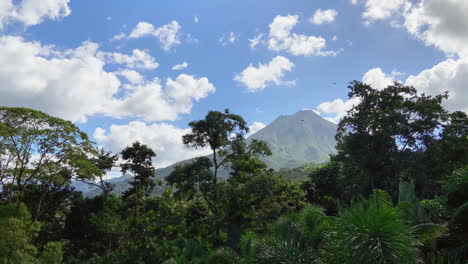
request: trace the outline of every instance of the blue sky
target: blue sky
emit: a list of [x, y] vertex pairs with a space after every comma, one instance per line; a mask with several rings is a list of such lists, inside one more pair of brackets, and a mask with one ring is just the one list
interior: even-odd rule
[[[317, 111], [332, 122], [337, 122], [352, 105], [358, 102], [359, 98], [347, 99], [347, 83], [353, 80], [363, 80], [378, 90], [396, 80], [416, 87], [421, 93], [436, 94], [447, 91], [454, 95], [446, 103], [447, 109], [468, 111], [468, 47], [468, 2], [461, 0], [338, 0], [300, 0], [200, 1], [188, 0], [166, 1], [142, 0], [138, 1], [110, 0], [53, 0], [45, 2], [38, 0], [4, 0], [0, 4], [0, 104], [36, 108], [72, 121], [94, 138], [97, 144], [115, 152], [137, 139], [153, 147], [159, 155], [155, 165], [162, 166], [196, 155], [204, 154], [204, 150], [187, 150], [181, 145], [180, 136], [185, 133], [189, 121], [202, 118], [208, 110], [221, 110], [228, 108], [244, 117], [255, 131], [282, 114], [290, 114], [305, 108]], [[261, 34], [260, 42], [252, 49], [250, 41]], [[186, 68], [173, 70], [174, 65], [187, 62]]]

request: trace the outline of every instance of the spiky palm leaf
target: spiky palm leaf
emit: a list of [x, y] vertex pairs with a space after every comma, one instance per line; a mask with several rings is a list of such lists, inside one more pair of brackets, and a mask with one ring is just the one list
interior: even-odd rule
[[261, 245], [259, 254], [258, 254], [256, 263], [263, 264], [306, 264], [319, 263], [319, 259], [316, 252], [309, 248], [305, 247], [301, 241], [293, 240], [274, 240], [269, 242], [265, 242]]
[[431, 240], [434, 240], [441, 236], [444, 233], [448, 231], [448, 228], [444, 226], [436, 224], [431, 223], [427, 223], [425, 224], [421, 224], [411, 227], [411, 230], [415, 236], [418, 242], [422, 244], [427, 242]]

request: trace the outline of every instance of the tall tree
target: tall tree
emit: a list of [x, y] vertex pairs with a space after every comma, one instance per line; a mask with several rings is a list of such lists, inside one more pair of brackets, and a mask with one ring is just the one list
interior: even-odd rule
[[143, 203], [143, 199], [150, 195], [155, 185], [153, 179], [155, 175], [155, 169], [152, 164], [152, 160], [157, 154], [149, 147], [139, 142], [135, 142], [130, 146], [121, 151], [122, 158], [125, 162], [121, 163], [121, 169], [122, 173], [131, 172], [135, 179], [129, 183], [133, 186], [123, 193], [123, 198], [132, 205], [134, 212], [134, 218], [136, 218], [139, 210]]
[[33, 187], [36, 195], [35, 206], [32, 212], [33, 219], [37, 220], [44, 211], [43, 204], [48, 194], [70, 184], [72, 180], [83, 179], [91, 180], [103, 172], [89, 159], [97, 153], [87, 135], [70, 122], [50, 116], [40, 111], [24, 108], [0, 107], [0, 171], [1, 199], [7, 202], [20, 202], [24, 200], [26, 192]]
[[[369, 194], [372, 189], [379, 188], [389, 191], [395, 198], [398, 187], [398, 181], [411, 174], [414, 167], [412, 161], [417, 160], [421, 157], [428, 157], [424, 154], [432, 145], [440, 139], [441, 132], [449, 125], [451, 120], [448, 113], [442, 106], [442, 100], [448, 98], [447, 94], [432, 96], [427, 96], [423, 94], [418, 94], [416, 88], [396, 83], [381, 90], [377, 90], [366, 84], [354, 80], [349, 87], [350, 91], [348, 95], [351, 98], [360, 98], [360, 103], [353, 107], [338, 125], [337, 142], [338, 153], [333, 159], [342, 162], [357, 175], [363, 175], [366, 181], [363, 185], [365, 193]], [[423, 164], [428, 167], [435, 164]]]
[[[204, 147], [208, 147], [212, 150], [213, 156], [212, 158], [213, 162], [214, 170], [213, 185], [216, 186], [218, 178], [218, 169], [225, 164], [229, 157], [229, 154], [220, 160], [218, 158], [218, 152], [224, 148], [230, 146], [235, 139], [243, 137], [243, 135], [249, 131], [245, 121], [241, 116], [230, 113], [227, 108], [224, 112], [214, 111], [209, 111], [204, 120], [193, 121], [189, 123], [192, 132], [183, 136], [183, 140], [184, 144], [195, 148]], [[216, 189], [215, 191], [215, 200], [218, 197]]]
[[138, 192], [142, 191], [146, 196], [150, 194], [155, 185], [154, 181], [153, 181], [155, 170], [152, 164], [152, 160], [156, 155], [152, 149], [145, 145], [135, 141], [132, 145], [121, 151], [122, 159], [126, 161], [121, 164], [121, 170], [124, 174], [130, 171], [134, 176], [134, 180], [129, 183], [133, 186], [124, 193], [124, 197], [128, 197], [128, 196]]

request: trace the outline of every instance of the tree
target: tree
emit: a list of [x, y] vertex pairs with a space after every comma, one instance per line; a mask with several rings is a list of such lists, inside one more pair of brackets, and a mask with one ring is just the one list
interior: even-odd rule
[[24, 108], [0, 107], [0, 171], [1, 199], [9, 203], [14, 202], [18, 204], [25, 199], [25, 194], [29, 186], [35, 185], [40, 187], [35, 188], [39, 193], [35, 200], [36, 205], [32, 211], [33, 219], [37, 219], [45, 212], [43, 204], [49, 194], [57, 189], [70, 184], [72, 180], [83, 179], [91, 180], [102, 173], [89, 159], [97, 153], [87, 135], [70, 122], [50, 116], [40, 111]]
[[103, 172], [97, 176], [98, 182], [94, 181], [84, 180], [82, 181], [92, 186], [94, 186], [102, 190], [103, 193], [107, 195], [111, 193], [115, 185], [109, 182], [108, 183], [106, 176], [106, 172], [111, 170], [114, 167], [115, 163], [118, 159], [117, 155], [113, 155], [109, 152], [106, 152], [101, 148], [95, 157], [90, 160], [95, 164], [95, 166]]
[[129, 170], [134, 176], [134, 181], [129, 183], [133, 186], [123, 194], [125, 198], [133, 194], [141, 192], [147, 196], [151, 193], [155, 185], [154, 181], [153, 181], [155, 170], [152, 164], [152, 160], [156, 155], [152, 149], [145, 145], [138, 142], [135, 142], [130, 146], [121, 151], [122, 159], [127, 161], [121, 164], [121, 170], [123, 174], [127, 173]]
[[[443, 99], [448, 98], [447, 94], [433, 96], [420, 95], [415, 88], [397, 83], [381, 90], [377, 90], [364, 83], [353, 81], [348, 88], [352, 91], [347, 95], [351, 98], [359, 98], [360, 102], [349, 111], [347, 116], [340, 121], [336, 138], [338, 154], [332, 159], [344, 163], [345, 168], [351, 168], [355, 176], [363, 175], [366, 182], [359, 181], [364, 185], [363, 193], [368, 194], [375, 188], [387, 190], [395, 197], [398, 189], [398, 184], [401, 179], [415, 173], [415, 162], [427, 157], [426, 152], [432, 145], [440, 139], [440, 134], [452, 123], [448, 114], [441, 104]], [[434, 166], [428, 163], [419, 165], [428, 166]]]
[[200, 195], [207, 205], [210, 211], [215, 212], [214, 205], [215, 200], [213, 196], [214, 190], [218, 186], [213, 186], [214, 181], [213, 178], [215, 177], [211, 169], [213, 165], [210, 159], [206, 157], [200, 157], [195, 159], [192, 163], [182, 166], [177, 166], [173, 172], [165, 178], [167, 184], [176, 188], [175, 195], [177, 198], [185, 200], [196, 200]]
[[[182, 139], [185, 145], [197, 148], [200, 147], [208, 147], [212, 150], [213, 156], [212, 158], [214, 167], [213, 185], [217, 185], [218, 175], [218, 170], [227, 160], [229, 156], [224, 157], [222, 160], [218, 160], [218, 152], [224, 148], [230, 146], [235, 139], [241, 137], [249, 131], [245, 121], [241, 116], [230, 113], [227, 108], [224, 112], [214, 111], [209, 111], [205, 118], [206, 119], [190, 122], [189, 125], [191, 128], [191, 133], [184, 135]], [[216, 189], [215, 191], [215, 200], [218, 197]]]
[[134, 180], [130, 182], [132, 187], [124, 192], [123, 197], [133, 207], [135, 220], [139, 210], [143, 203], [143, 199], [151, 193], [155, 185], [153, 179], [155, 175], [155, 169], [152, 164], [152, 160], [156, 155], [152, 149], [145, 145], [135, 141], [131, 146], [127, 147], [121, 152], [122, 158], [125, 162], [121, 163], [121, 170], [123, 174], [127, 173], [129, 170], [134, 176]]

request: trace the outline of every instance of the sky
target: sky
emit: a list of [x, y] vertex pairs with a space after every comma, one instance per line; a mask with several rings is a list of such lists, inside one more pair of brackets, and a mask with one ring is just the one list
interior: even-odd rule
[[0, 0], [0, 105], [34, 108], [71, 121], [88, 133], [97, 146], [116, 153], [137, 140], [152, 147], [156, 152], [155, 167], [163, 167], [178, 161], [207, 153], [207, 149], [188, 149], [182, 144], [181, 136], [189, 132], [188, 122], [203, 118], [209, 110], [222, 110], [229, 108], [231, 112], [242, 115], [254, 133], [281, 115], [292, 114], [303, 109], [313, 110], [336, 124], [360, 98], [347, 98], [349, 81], [360, 80], [379, 90], [396, 81], [413, 86], [421, 93], [434, 95], [449, 91], [450, 98], [444, 104], [449, 111], [468, 111], [468, 0], [297, 0], [293, 1], [275, 0], [179, 0], [165, 1], [143, 0], [136, 1], [110, 0]]

